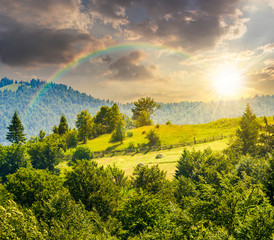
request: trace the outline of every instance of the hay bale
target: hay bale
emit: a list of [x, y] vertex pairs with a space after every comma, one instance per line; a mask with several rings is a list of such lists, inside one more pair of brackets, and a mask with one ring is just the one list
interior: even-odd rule
[[156, 158], [157, 159], [164, 158], [166, 156], [162, 153], [161, 153], [157, 155]]
[[139, 167], [144, 167], [146, 165], [144, 163], [140, 163], [136, 166]]

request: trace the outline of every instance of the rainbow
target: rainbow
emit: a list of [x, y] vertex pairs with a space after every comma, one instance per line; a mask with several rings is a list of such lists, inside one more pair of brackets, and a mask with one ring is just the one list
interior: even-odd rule
[[133, 43], [125, 43], [113, 45], [100, 49], [89, 52], [76, 57], [76, 58], [57, 70], [52, 76], [47, 79], [47, 83], [43, 85], [43, 86], [35, 95], [29, 103], [26, 109], [24, 116], [24, 120], [28, 120], [28, 119], [32, 112], [34, 108], [39, 102], [42, 97], [47, 91], [52, 83], [54, 83], [68, 72], [68, 71], [75, 66], [85, 62], [92, 58], [110, 53], [124, 50], [143, 49], [152, 49], [161, 51], [167, 51], [171, 54], [179, 56], [183, 58], [189, 59], [191, 56], [175, 48], [167, 46], [147, 43], [143, 42], [135, 42]]

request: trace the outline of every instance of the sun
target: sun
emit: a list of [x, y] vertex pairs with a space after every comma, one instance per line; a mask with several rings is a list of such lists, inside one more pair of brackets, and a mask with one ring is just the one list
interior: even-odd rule
[[214, 87], [217, 94], [218, 93], [220, 96], [225, 97], [235, 97], [241, 92], [242, 88], [242, 84], [243, 78], [241, 73], [235, 66], [231, 65], [232, 66], [224, 66], [221, 68], [215, 71], [212, 78]]

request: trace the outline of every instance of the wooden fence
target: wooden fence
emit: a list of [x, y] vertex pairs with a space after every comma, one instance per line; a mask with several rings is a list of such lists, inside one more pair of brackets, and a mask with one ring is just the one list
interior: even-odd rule
[[220, 136], [215, 136], [208, 138], [200, 139], [196, 140], [189, 142], [185, 142], [177, 144], [168, 145], [154, 146], [153, 147], [149, 146], [145, 146], [137, 147], [129, 149], [117, 150], [104, 151], [94, 152], [93, 154], [93, 158], [100, 158], [105, 156], [109, 156], [124, 155], [138, 153], [143, 153], [151, 151], [157, 151], [164, 150], [181, 147], [210, 142], [218, 140], [221, 140], [225, 138], [232, 137], [233, 135], [224, 136], [222, 135]]

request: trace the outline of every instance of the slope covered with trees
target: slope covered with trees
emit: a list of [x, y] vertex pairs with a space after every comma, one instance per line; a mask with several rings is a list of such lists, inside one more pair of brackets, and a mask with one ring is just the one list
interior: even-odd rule
[[[16, 110], [24, 126], [27, 137], [32, 136], [37, 136], [42, 128], [46, 133], [50, 133], [54, 125], [58, 126], [61, 114], [65, 114], [69, 128], [74, 128], [77, 114], [84, 109], [91, 113], [92, 117], [100, 110], [101, 106], [105, 106], [112, 107], [113, 101], [96, 99], [84, 93], [80, 93], [65, 85], [52, 83], [45, 86], [45, 82], [33, 79], [29, 82], [19, 82], [3, 78], [0, 82], [0, 143], [7, 143], [5, 138], [7, 129], [10, 123], [10, 119]], [[168, 120], [173, 124], [191, 124], [204, 123], [225, 117], [236, 117], [240, 116], [248, 101], [256, 116], [273, 116], [274, 112], [274, 96], [261, 96], [237, 101], [219, 102], [220, 103], [212, 102], [207, 103], [201, 102], [185, 102], [161, 104], [161, 109], [156, 111], [151, 117], [154, 123], [165, 124]], [[135, 106], [132, 102], [127, 104], [118, 104], [121, 113], [125, 114], [131, 117], [132, 113], [131, 109]], [[11, 87], [16, 85], [16, 88]]]

